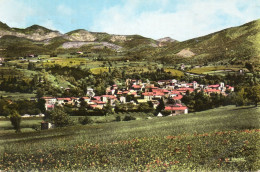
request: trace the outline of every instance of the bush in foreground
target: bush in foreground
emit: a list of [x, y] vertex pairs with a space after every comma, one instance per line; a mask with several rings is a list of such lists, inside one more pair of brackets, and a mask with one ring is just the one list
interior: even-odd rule
[[21, 132], [21, 126], [20, 125], [21, 121], [21, 117], [18, 113], [18, 112], [14, 110], [14, 112], [13, 110], [9, 116], [11, 123], [16, 131], [17, 133]]
[[73, 122], [68, 114], [64, 112], [63, 108], [59, 107], [55, 107], [55, 109], [54, 110], [50, 112], [50, 120], [54, 123], [56, 127], [64, 127], [70, 125], [74, 124], [73, 123]]
[[136, 118], [132, 116], [128, 115], [124, 117], [123, 121], [125, 121], [136, 120]]
[[80, 117], [78, 120], [80, 124], [84, 125], [88, 124], [92, 124], [93, 122], [93, 121], [90, 117], [86, 116], [84, 117]]

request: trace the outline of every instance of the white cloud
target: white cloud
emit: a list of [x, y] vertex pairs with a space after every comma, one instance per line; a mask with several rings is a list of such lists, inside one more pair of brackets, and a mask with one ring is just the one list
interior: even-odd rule
[[[95, 21], [94, 26], [90, 29], [97, 31], [102, 31], [119, 34], [138, 34], [157, 39], [163, 37], [170, 36], [175, 39], [180, 40], [184, 40], [204, 35], [229, 27], [242, 24], [251, 21], [260, 17], [260, 1], [250, 0], [210, 0], [206, 1], [200, 0], [184, 0], [176, 5], [169, 1], [165, 0], [161, 5], [159, 3], [156, 11], [149, 11], [149, 10], [138, 12], [138, 8], [143, 0], [127, 0], [124, 6], [116, 6], [103, 10]], [[176, 10], [168, 12], [165, 12], [165, 8], [173, 6]], [[157, 0], [153, 0], [154, 4], [158, 2]]]
[[22, 2], [15, 0], [0, 0], [0, 21], [8, 24], [9, 26], [14, 27], [26, 27], [26, 18], [34, 13], [34, 10], [25, 4], [22, 3]]
[[74, 12], [73, 11], [70, 7], [66, 6], [63, 4], [62, 4], [58, 6], [57, 9], [58, 13], [60, 13], [60, 14], [69, 16], [70, 15]]

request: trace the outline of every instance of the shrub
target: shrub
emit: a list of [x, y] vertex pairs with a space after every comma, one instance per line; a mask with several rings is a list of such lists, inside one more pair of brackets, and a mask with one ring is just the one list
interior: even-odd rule
[[21, 132], [21, 126], [20, 125], [21, 121], [21, 117], [18, 113], [18, 112], [14, 110], [15, 111], [12, 111], [9, 117], [10, 117], [10, 120], [13, 126], [16, 131], [14, 131], [18, 133]]
[[54, 110], [50, 112], [50, 117], [51, 121], [56, 125], [54, 126], [60, 127], [64, 127], [72, 124], [73, 122], [68, 114], [64, 112], [64, 109], [60, 107], [55, 107], [55, 109]]
[[119, 121], [117, 122], [121, 121], [121, 116], [116, 116], [116, 121]]
[[34, 125], [30, 127], [36, 131], [40, 130], [40, 126], [38, 125]]
[[171, 111], [167, 110], [165, 110], [161, 111], [161, 112], [163, 116], [167, 116], [171, 114]]
[[136, 118], [132, 116], [128, 115], [126, 116], [125, 117], [123, 120], [124, 121], [136, 120]]
[[78, 120], [80, 124], [84, 125], [88, 124], [92, 124], [93, 122], [93, 121], [90, 117], [86, 116], [84, 117], [80, 117]]

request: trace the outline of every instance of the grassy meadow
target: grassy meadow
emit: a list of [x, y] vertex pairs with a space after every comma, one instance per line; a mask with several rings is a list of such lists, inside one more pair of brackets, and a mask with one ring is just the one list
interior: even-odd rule
[[[77, 125], [65, 128], [59, 128], [46, 131], [23, 132], [19, 134], [13, 133], [0, 133], [0, 157], [0, 170], [53, 170], [66, 171], [78, 170], [99, 171], [103, 170], [114, 171], [149, 171], [161, 171], [163, 170], [176, 171], [196, 170], [209, 171], [213, 170], [218, 171], [222, 170], [235, 171], [255, 171], [260, 169], [259, 126], [260, 109], [253, 107], [242, 107], [228, 106], [210, 110], [172, 117], [163, 117], [143, 118], [142, 120], [100, 123], [83, 126]], [[107, 118], [115, 118], [116, 115]]]
[[170, 68], [166, 68], [165, 71], [168, 72], [172, 72], [170, 73], [174, 76], [178, 76], [179, 77], [184, 76], [184, 73], [182, 71]]
[[224, 66], [203, 66], [205, 67], [195, 68], [194, 68], [189, 71], [188, 72], [196, 74], [211, 74], [211, 73], [215, 74], [221, 72], [225, 72], [223, 73], [230, 72], [236, 72], [240, 70], [241, 69], [243, 69], [247, 71], [247, 69], [246, 69], [241, 66], [228, 66], [230, 67]]

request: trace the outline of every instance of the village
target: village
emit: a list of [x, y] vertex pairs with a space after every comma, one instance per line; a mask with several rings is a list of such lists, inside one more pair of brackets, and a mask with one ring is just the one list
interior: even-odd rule
[[[90, 109], [102, 109], [109, 104], [113, 108], [118, 104], [128, 104], [137, 105], [141, 103], [145, 103], [150, 102], [155, 110], [159, 103], [162, 99], [165, 103], [164, 111], [170, 111], [170, 116], [173, 116], [181, 114], [188, 114], [188, 107], [181, 101], [184, 95], [188, 93], [197, 92], [203, 91], [205, 95], [210, 96], [212, 93], [221, 94], [226, 97], [228, 93], [235, 91], [233, 86], [226, 85], [222, 82], [218, 84], [214, 85], [201, 85], [195, 81], [191, 82], [193, 83], [181, 82], [175, 79], [165, 80], [160, 80], [155, 83], [151, 84], [150, 81], [144, 82], [142, 80], [128, 79], [125, 81], [126, 88], [120, 90], [117, 85], [113, 85], [107, 88], [105, 95], [96, 96], [94, 89], [88, 88], [86, 97], [68, 97], [64, 98], [48, 97], [42, 97], [45, 101], [45, 107], [48, 111], [52, 110], [57, 106], [63, 106], [67, 104], [75, 106], [80, 107], [80, 101], [84, 100], [88, 104]], [[162, 116], [161, 112], [158, 112], [157, 116]]]

